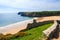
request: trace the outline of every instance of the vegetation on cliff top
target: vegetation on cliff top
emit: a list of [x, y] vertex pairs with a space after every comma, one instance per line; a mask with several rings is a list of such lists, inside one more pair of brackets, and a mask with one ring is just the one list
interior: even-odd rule
[[35, 17], [39, 17], [48, 16], [60, 16], [60, 11], [44, 11], [40, 12], [20, 12], [17, 14], [21, 14], [23, 16]]

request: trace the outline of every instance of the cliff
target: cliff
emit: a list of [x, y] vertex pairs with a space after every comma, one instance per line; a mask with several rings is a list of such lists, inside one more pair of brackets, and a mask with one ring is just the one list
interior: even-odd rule
[[18, 14], [20, 14], [22, 16], [34, 17], [38, 17], [49, 16], [60, 16], [60, 11], [44, 11], [40, 12], [18, 12]]

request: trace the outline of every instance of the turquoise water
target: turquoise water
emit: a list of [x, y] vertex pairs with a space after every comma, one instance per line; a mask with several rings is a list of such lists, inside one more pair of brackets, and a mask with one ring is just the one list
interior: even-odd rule
[[29, 17], [25, 17], [21, 16], [16, 13], [0, 13], [0, 27], [3, 26], [11, 24], [18, 22], [25, 21], [23, 20], [31, 19]]

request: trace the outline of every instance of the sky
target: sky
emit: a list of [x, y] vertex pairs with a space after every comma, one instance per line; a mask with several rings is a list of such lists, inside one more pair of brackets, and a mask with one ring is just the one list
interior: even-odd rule
[[45, 11], [58, 10], [56, 11], [60, 10], [60, 0], [0, 0], [0, 13], [11, 13], [22, 12], [29, 11], [27, 12], [36, 11]]

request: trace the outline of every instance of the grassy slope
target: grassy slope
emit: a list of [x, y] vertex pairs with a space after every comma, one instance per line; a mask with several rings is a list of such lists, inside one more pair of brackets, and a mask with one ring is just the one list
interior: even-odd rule
[[31, 35], [26, 35], [26, 36], [13, 39], [11, 40], [42, 40], [42, 31], [46, 29], [52, 25], [52, 23], [48, 23], [50, 24], [46, 24], [38, 27], [37, 28], [33, 28], [25, 32], [29, 34]]

